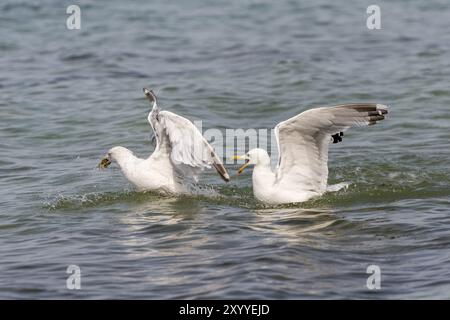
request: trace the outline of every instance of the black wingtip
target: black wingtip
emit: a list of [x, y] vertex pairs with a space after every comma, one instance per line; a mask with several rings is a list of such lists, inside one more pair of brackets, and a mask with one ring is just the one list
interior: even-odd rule
[[342, 138], [343, 140], [342, 136], [344, 135], [343, 132], [338, 132], [340, 133], [337, 133], [331, 136], [333, 140], [334, 145], [336, 143], [342, 142]]
[[220, 163], [213, 163], [213, 165], [216, 170], [219, 174], [222, 179], [226, 182], [228, 182], [230, 181], [230, 177], [227, 171], [224, 166]]
[[144, 93], [148, 98], [151, 102], [156, 102], [157, 99], [156, 96], [152, 90], [144, 87], [143, 90]]

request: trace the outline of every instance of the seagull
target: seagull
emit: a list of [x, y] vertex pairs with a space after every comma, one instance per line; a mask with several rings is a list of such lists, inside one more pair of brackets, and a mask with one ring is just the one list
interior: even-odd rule
[[332, 190], [334, 186], [327, 186], [328, 172], [328, 150], [330, 142], [337, 143], [342, 141], [343, 133], [350, 127], [375, 125], [378, 121], [384, 120], [389, 108], [385, 105], [370, 103], [361, 103], [357, 104], [346, 104], [329, 107], [322, 107], [307, 110], [285, 121], [279, 123], [275, 128], [275, 133], [278, 149], [278, 163], [275, 171], [272, 170], [270, 158], [266, 150], [258, 148], [253, 149], [244, 155], [232, 157], [236, 159], [245, 160], [245, 164], [238, 170], [239, 175], [248, 165], [254, 165], [252, 179], [254, 196], [260, 201], [267, 204], [279, 204], [303, 202]]
[[143, 90], [152, 107], [148, 116], [148, 120], [153, 131], [156, 142], [155, 151], [146, 159], [142, 159], [135, 156], [131, 150], [121, 146], [117, 146], [110, 149], [107, 154], [99, 163], [98, 168], [107, 168], [112, 162], [116, 161], [125, 177], [140, 191], [156, 190], [162, 193], [179, 194], [188, 192], [185, 183], [186, 178], [191, 178], [197, 183], [200, 171], [214, 167], [223, 180], [227, 182], [231, 179], [227, 171], [212, 147], [204, 138], [192, 122], [185, 118], [169, 111], [161, 111], [157, 104], [157, 99], [152, 90], [145, 88]]

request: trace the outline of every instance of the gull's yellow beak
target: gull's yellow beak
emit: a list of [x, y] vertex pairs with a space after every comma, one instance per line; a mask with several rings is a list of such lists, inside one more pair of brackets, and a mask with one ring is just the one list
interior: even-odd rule
[[243, 156], [233, 156], [232, 159], [235, 160], [246, 160], [245, 164], [239, 168], [238, 173], [239, 174], [241, 174], [246, 167], [250, 164], [249, 161], [245, 155], [241, 155]]
[[111, 163], [111, 160], [108, 158], [106, 157], [102, 159], [98, 165], [98, 168], [103, 169], [107, 168]]

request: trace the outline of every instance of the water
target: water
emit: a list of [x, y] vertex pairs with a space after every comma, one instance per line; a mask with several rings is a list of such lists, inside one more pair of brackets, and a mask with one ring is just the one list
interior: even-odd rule
[[[382, 14], [382, 30], [366, 29], [366, 9], [373, 1], [350, 1], [345, 4], [322, 0], [305, 2], [253, 0], [243, 1], [137, 1], [133, 3], [77, 1], [82, 11], [81, 31], [70, 31], [65, 28], [67, 1], [23, 1], [3, 0], [0, 5], [0, 207], [0, 298], [9, 298], [387, 298], [450, 298], [450, 193], [449, 150], [450, 4], [446, 1], [378, 1]], [[211, 171], [200, 182], [209, 192], [199, 196], [172, 198], [134, 192], [116, 167], [100, 172], [93, 167], [111, 146], [124, 145], [143, 157], [151, 153], [150, 130], [146, 117], [150, 108], [141, 91], [144, 85], [156, 89], [162, 107], [196, 120], [203, 119], [203, 128], [272, 128], [275, 124], [310, 107], [349, 102], [377, 102], [391, 105], [390, 119], [373, 127], [348, 131], [342, 144], [332, 146], [330, 153], [330, 183], [351, 182], [350, 188], [296, 206], [266, 207], [253, 200], [250, 173], [234, 177], [238, 165], [227, 165], [234, 179], [226, 185]], [[81, 290], [66, 289], [66, 268], [73, 263], [81, 268]], [[366, 268], [372, 264], [381, 267], [381, 290], [368, 291]]]

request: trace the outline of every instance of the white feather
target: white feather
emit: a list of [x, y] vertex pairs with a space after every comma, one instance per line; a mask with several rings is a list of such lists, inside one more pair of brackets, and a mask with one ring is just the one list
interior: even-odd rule
[[[374, 124], [378, 121], [383, 120], [387, 110], [387, 106], [378, 104], [349, 104], [330, 107], [311, 109], [278, 124], [275, 128], [275, 132], [279, 157], [276, 172], [269, 171], [270, 167], [260, 165], [256, 160], [253, 176], [253, 187], [255, 196], [264, 202], [275, 203], [300, 202], [305, 201], [314, 196], [320, 195], [327, 191], [328, 169], [328, 149], [331, 139], [331, 135], [345, 131], [352, 126], [364, 126]], [[259, 159], [266, 159], [267, 151], [256, 149], [255, 156]]]

